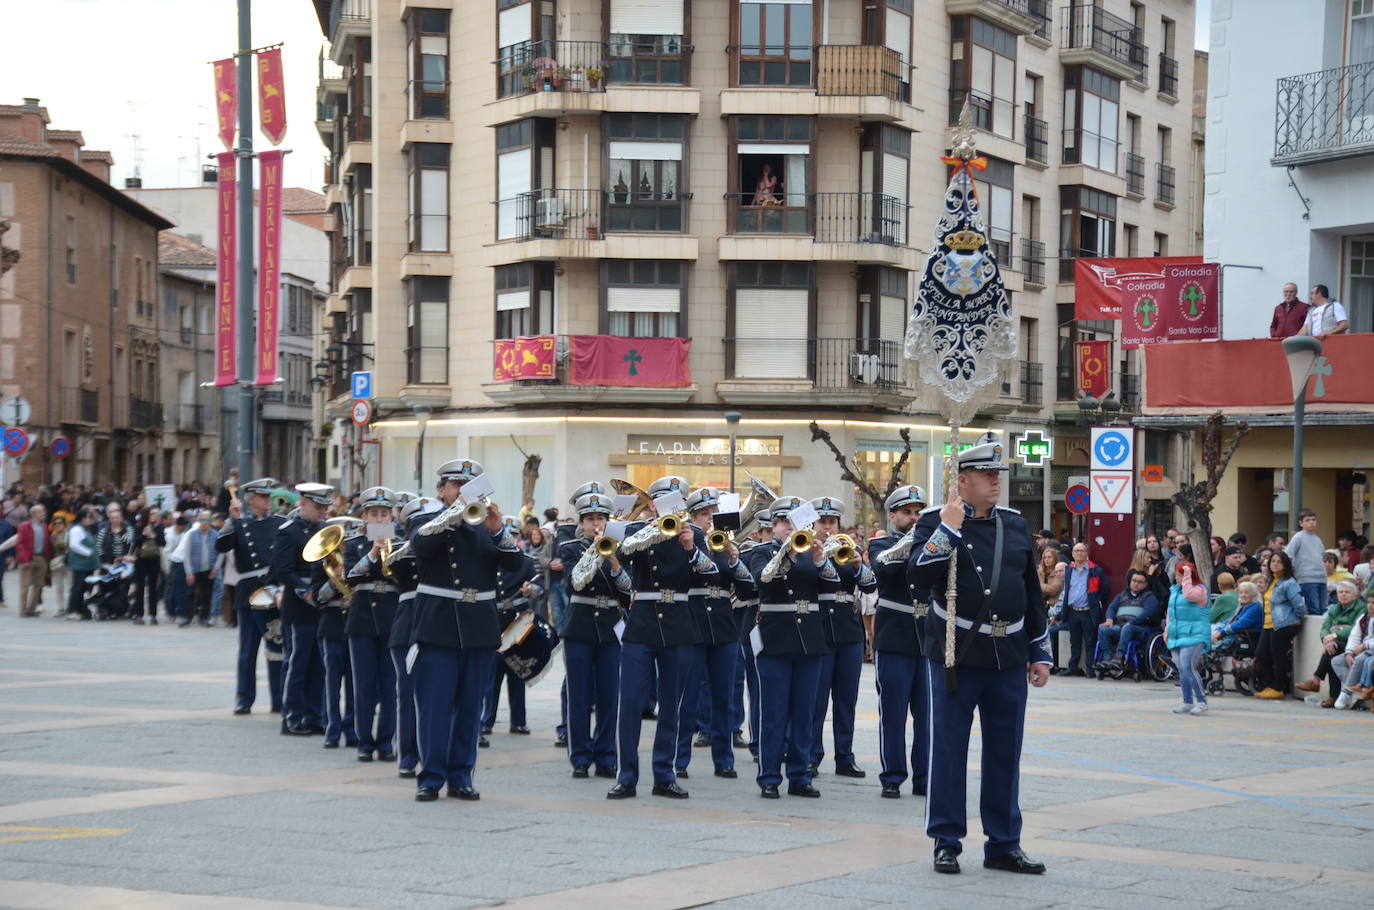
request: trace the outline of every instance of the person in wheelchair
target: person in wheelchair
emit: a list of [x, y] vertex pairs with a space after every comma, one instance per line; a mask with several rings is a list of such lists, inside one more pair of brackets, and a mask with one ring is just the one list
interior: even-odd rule
[[1239, 605], [1233, 615], [1226, 621], [1214, 623], [1212, 627], [1212, 639], [1214, 650], [1220, 653], [1232, 650], [1240, 634], [1253, 638], [1263, 628], [1264, 610], [1258, 586], [1252, 581], [1243, 581], [1237, 587]]
[[1142, 648], [1157, 631], [1160, 614], [1160, 603], [1150, 589], [1148, 575], [1133, 569], [1127, 572], [1127, 586], [1108, 606], [1104, 622], [1098, 628], [1097, 659], [1098, 665], [1120, 666], [1131, 641], [1136, 640]]

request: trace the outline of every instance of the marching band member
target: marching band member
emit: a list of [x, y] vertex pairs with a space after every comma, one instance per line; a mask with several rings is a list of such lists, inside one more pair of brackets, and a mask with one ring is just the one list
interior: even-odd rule
[[[572, 589], [559, 633], [562, 639], [565, 668], [564, 692], [569, 753], [573, 778], [588, 778], [592, 763], [597, 777], [616, 777], [616, 739], [621, 647], [616, 628], [632, 596], [630, 578], [614, 551], [602, 558], [594, 544], [603, 538], [613, 502], [604, 494], [589, 492], [574, 501], [579, 519], [575, 538], [561, 542], [557, 552], [564, 565], [572, 567], [567, 577]], [[590, 715], [594, 703], [596, 720], [595, 731], [591, 729]]]
[[[318, 640], [324, 666], [325, 741], [323, 747], [329, 749], [338, 748], [341, 735], [348, 747], [356, 747], [358, 742], [355, 733], [354, 696], [349, 645], [346, 625], [349, 602], [329, 580], [325, 579], [319, 586], [316, 602], [319, 609]], [[345, 529], [342, 557], [345, 572], [371, 548], [356, 520], [330, 517], [324, 525], [339, 524]]]
[[[271, 516], [270, 493], [280, 482], [267, 476], [241, 485], [243, 501], [233, 500], [230, 504], [231, 515], [216, 539], [216, 551], [231, 554], [240, 577], [234, 593], [235, 614], [237, 618], [239, 643], [234, 714], [249, 715], [256, 696], [257, 659], [259, 646], [268, 631], [268, 624], [279, 619], [278, 610], [253, 609], [250, 604], [251, 595], [269, 579], [274, 538], [281, 521]], [[268, 643], [268, 679], [272, 711], [281, 712], [283, 681], [280, 648]]]
[[[395, 570], [383, 563], [383, 557], [402, 545], [403, 541], [396, 537], [393, 516], [396, 496], [389, 488], [379, 486], [364, 490], [360, 495], [361, 516], [370, 529], [374, 526], [388, 536], [372, 539], [355, 561], [347, 564], [349, 582], [356, 591], [346, 621], [353, 685], [354, 730], [357, 738], [357, 759], [365, 763], [378, 759], [387, 763], [396, 759], [394, 748], [397, 711], [397, 674], [387, 648], [397, 610], [399, 593]], [[413, 727], [413, 705], [410, 719]]]
[[[555, 607], [555, 588], [560, 585], [564, 586], [563, 594], [571, 595], [570, 566], [561, 558], [560, 549], [562, 544], [576, 537], [580, 524], [561, 524], [555, 526], [554, 547], [554, 558], [550, 563], [550, 569], [558, 575], [551, 575], [549, 596], [547, 600], [549, 607], [549, 621], [556, 629], [564, 623], [564, 618]], [[560, 722], [556, 729], [555, 747], [568, 748], [568, 682], [566, 671], [560, 694]], [[568, 503], [576, 509], [579, 501], [585, 496], [591, 494], [609, 496], [608, 492], [600, 482], [590, 480], [574, 490]]]
[[[821, 660], [816, 697], [810, 764], [813, 778], [824, 756], [823, 731], [828, 705], [833, 701], [832, 734], [836, 775], [861, 779], [867, 775], [857, 764], [853, 750], [855, 716], [864, 656], [865, 634], [855, 590], [871, 593], [876, 589], [876, 579], [856, 549], [852, 561], [842, 565], [835, 556], [831, 557], [838, 577], [835, 582], [822, 582], [819, 598], [827, 651]], [[819, 516], [816, 523], [817, 537], [829, 555], [837, 549], [844, 504], [833, 497], [822, 497], [811, 501]]]
[[418, 566], [409, 541], [418, 527], [428, 521], [441, 505], [439, 500], [428, 497], [413, 496], [400, 510], [404, 552], [392, 560], [391, 566], [399, 592], [396, 613], [387, 642], [396, 680], [395, 696], [396, 700], [398, 777], [414, 779], [419, 761], [416, 709], [412, 674], [405, 659], [413, 638], [414, 608], [418, 582]]
[[[703, 575], [715, 579], [720, 572], [706, 553], [705, 534], [683, 519], [679, 532], [668, 538], [660, 532], [659, 520], [647, 522], [621, 543], [620, 552], [629, 562], [635, 593], [622, 638], [618, 744], [618, 783], [606, 794], [610, 800], [635, 797], [639, 771], [638, 747], [644, 710], [647, 704], [653, 671], [657, 670], [658, 715], [652, 755], [653, 794], [684, 800], [689, 794], [675, 782], [674, 768], [683, 677], [681, 648], [698, 640], [688, 607], [688, 591], [699, 585]], [[674, 492], [685, 496], [690, 488], [682, 477], [668, 476], [655, 481], [646, 492], [656, 500]]]
[[[1019, 873], [1042, 874], [1046, 866], [1029, 858], [1020, 848], [1019, 772], [1028, 685], [1045, 686], [1052, 661], [1047, 649], [1047, 618], [1030, 533], [1019, 513], [996, 505], [1000, 495], [1003, 446], [995, 438], [959, 453], [957, 485], [948, 502], [937, 511], [928, 510], [917, 522], [907, 567], [909, 581], [931, 593], [925, 640], [931, 717], [931, 736], [926, 822], [927, 833], [935, 842], [934, 869], [939, 873], [958, 874], [962, 839], [967, 834], [966, 803], [968, 743], [974, 711], [978, 711], [982, 733], [981, 822], [986, 838], [983, 867]], [[946, 668], [947, 583], [950, 559], [956, 559], [955, 646], [954, 666]]]
[[[531, 557], [522, 553], [521, 565], [513, 570], [498, 567], [496, 591], [499, 623], [502, 630], [514, 621], [520, 612], [531, 609], [530, 603], [543, 592], [537, 565]], [[528, 735], [525, 694], [526, 683], [508, 667], [502, 654], [498, 654], [494, 663], [493, 674], [485, 701], [481, 732], [483, 736], [491, 733], [499, 703], [502, 683], [506, 683], [510, 705], [510, 733]]]
[[817, 603], [822, 581], [835, 582], [839, 576], [819, 541], [813, 539], [808, 549], [798, 553], [792, 548], [793, 528], [787, 516], [804, 501], [795, 497], [780, 497], [770, 505], [775, 539], [754, 549], [767, 561], [758, 577], [760, 600], [757, 630], [759, 647], [755, 659], [761, 707], [758, 782], [763, 798], [778, 799], [785, 750], [789, 795], [819, 797], [819, 792], [812, 784], [809, 762], [820, 661], [827, 648]]
[[[694, 588], [689, 592], [689, 607], [703, 642], [682, 649], [688, 660], [682, 701], [676, 764], [678, 777], [686, 777], [692, 749], [692, 727], [697, 718], [710, 718], [701, 731], [709, 737], [715, 776], [735, 779], [732, 733], [734, 728], [733, 697], [739, 650], [739, 628], [732, 596], [741, 604], [755, 596], [753, 577], [739, 557], [738, 547], [731, 540], [719, 551], [707, 550], [707, 555], [717, 567], [718, 575], [704, 587]], [[719, 509], [720, 493], [710, 487], [697, 490], [686, 500], [690, 521], [706, 535], [712, 531], [714, 513]]]
[[760, 547], [773, 539], [772, 519], [766, 508], [757, 515], [757, 540], [746, 540], [741, 545], [741, 557], [756, 582], [754, 595], [740, 604], [740, 666], [743, 676], [743, 687], [737, 682], [736, 689], [737, 697], [736, 717], [745, 719], [744, 693], [747, 689], [748, 701], [747, 717], [750, 737], [747, 746], [753, 759], [758, 761], [759, 729], [758, 725], [759, 701], [755, 656], [750, 640], [750, 634], [757, 624], [758, 604], [757, 580], [772, 553]]
[[872, 568], [877, 578], [879, 598], [874, 618], [874, 663], [880, 714], [881, 795], [885, 798], [900, 799], [902, 783], [907, 779], [906, 721], [909, 713], [912, 720], [911, 775], [913, 795], [925, 795], [927, 787], [928, 725], [927, 675], [924, 664], [924, 628], [929, 606], [928, 590], [920, 592], [907, 579], [906, 563], [914, 537], [913, 530], [927, 497], [918, 485], [904, 485], [892, 491], [885, 501], [892, 535], [871, 539], [868, 550]]
[[456, 459], [439, 467], [438, 497], [449, 508], [416, 529], [411, 541], [419, 569], [413, 635], [413, 676], [417, 709], [417, 726], [421, 768], [417, 781], [416, 801], [437, 800], [440, 788], [447, 783], [449, 797], [475, 801], [481, 796], [472, 786], [480, 730], [482, 698], [491, 678], [501, 632], [495, 604], [498, 566], [515, 571], [524, 559], [495, 504], [487, 504], [487, 518], [479, 525], [468, 525], [463, 519], [460, 487], [483, 473], [482, 465], [470, 459]]
[[298, 515], [281, 522], [273, 544], [270, 574], [274, 583], [282, 587], [280, 605], [284, 636], [289, 639], [288, 664], [284, 689], [283, 732], [304, 736], [324, 733], [324, 669], [320, 649], [317, 642], [319, 615], [315, 600], [317, 586], [314, 582], [314, 567], [303, 559], [303, 550], [308, 540], [320, 527], [332, 498], [333, 487], [318, 483], [301, 483], [294, 488], [299, 495]]

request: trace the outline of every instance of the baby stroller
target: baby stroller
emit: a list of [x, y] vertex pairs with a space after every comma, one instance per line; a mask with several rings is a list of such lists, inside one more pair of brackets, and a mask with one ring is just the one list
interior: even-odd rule
[[1248, 629], [1222, 638], [1205, 656], [1201, 669], [1205, 691], [1211, 695], [1222, 695], [1226, 692], [1225, 678], [1228, 674], [1232, 677], [1234, 690], [1242, 694], [1251, 695], [1255, 689], [1255, 657], [1254, 650], [1255, 640]]
[[134, 565], [130, 562], [121, 561], [112, 565], [102, 565], [84, 580], [87, 586], [83, 598], [83, 606], [94, 619], [102, 621], [121, 618], [128, 615], [130, 607], [128, 593], [128, 585], [134, 574]]

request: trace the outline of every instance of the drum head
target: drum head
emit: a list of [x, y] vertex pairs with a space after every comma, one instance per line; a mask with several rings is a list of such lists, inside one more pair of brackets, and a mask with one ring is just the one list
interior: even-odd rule
[[503, 632], [500, 645], [497, 653], [503, 653], [524, 642], [536, 624], [534, 614], [530, 611], [521, 611]]

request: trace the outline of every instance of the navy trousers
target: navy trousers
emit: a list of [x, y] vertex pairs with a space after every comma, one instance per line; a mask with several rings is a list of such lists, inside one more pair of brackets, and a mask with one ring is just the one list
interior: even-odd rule
[[688, 769], [690, 762], [693, 735], [699, 727], [699, 715], [702, 707], [701, 692], [706, 683], [705, 671], [707, 646], [702, 643], [682, 647], [681, 654], [683, 681], [680, 703], [678, 725], [678, 739], [675, 749], [675, 770], [679, 773]]
[[652, 752], [652, 770], [654, 784], [665, 784], [675, 780], [674, 760], [677, 744], [683, 679], [681, 646], [657, 647], [636, 643], [623, 643], [621, 647], [617, 750], [618, 781], [629, 786], [637, 786], [639, 775], [638, 749], [642, 724], [642, 713], [655, 696], [654, 683], [655, 673], [657, 678], [656, 698], [659, 708]]
[[[705, 717], [705, 723], [697, 726], [709, 734], [714, 769], [734, 768], [732, 737], [734, 727], [732, 702], [738, 658], [738, 642], [731, 641], [722, 644], [697, 646], [701, 652], [701, 664], [698, 669], [699, 679], [695, 686], [689, 677], [686, 685], [682, 719], [680, 724], [676, 767], [679, 772], [688, 768], [692, 749], [692, 724], [689, 719]], [[696, 702], [691, 707], [686, 702]]]
[[445, 785], [456, 788], [472, 786], [479, 736], [482, 700], [492, 675], [496, 651], [489, 649], [454, 649], [422, 643], [412, 669], [417, 715], [417, 738], [421, 766], [417, 778], [417, 787], [441, 788]]
[[[565, 663], [565, 685], [564, 690], [569, 758], [572, 767], [585, 767], [594, 764], [600, 768], [612, 769], [616, 767], [616, 738], [621, 648], [619, 642], [596, 643], [563, 639], [563, 651]], [[593, 705], [595, 709], [595, 728], [590, 724]]]
[[740, 663], [743, 668], [748, 697], [749, 750], [754, 759], [758, 757], [760, 736], [759, 723], [760, 703], [756, 659], [750, 641], [740, 643]]
[[910, 753], [910, 776], [915, 790], [924, 793], [927, 789], [929, 742], [929, 714], [926, 661], [921, 657], [877, 650], [874, 659], [880, 718], [879, 747], [882, 768], [879, 776], [881, 784], [902, 784], [908, 777], [906, 738], [906, 724], [908, 713], [911, 718], [913, 735]]
[[250, 579], [236, 586], [234, 599], [239, 641], [235, 702], [235, 708], [251, 708], [255, 701], [258, 655], [260, 645], [265, 645], [270, 696], [272, 709], [279, 712], [282, 708], [282, 674], [283, 664], [280, 647], [263, 641], [270, 620], [278, 618], [277, 610], [253, 610], [249, 604], [254, 580]]
[[390, 648], [393, 677], [395, 681], [394, 697], [397, 741], [398, 769], [404, 771], [414, 770], [419, 763], [419, 756], [416, 729], [416, 706], [413, 679], [405, 666], [405, 659], [408, 649], [404, 647]]
[[350, 655], [348, 641], [340, 639], [320, 639], [319, 643], [324, 666], [325, 735], [326, 742], [338, 742], [341, 736], [351, 744], [356, 744], [354, 733], [353, 688], [350, 666]]
[[565, 676], [561, 686], [560, 695], [560, 722], [556, 728], [556, 734], [558, 738], [566, 740], [568, 733], [568, 683], [565, 665]]
[[394, 752], [394, 740], [396, 728], [396, 680], [394, 667], [384, 638], [379, 636], [350, 636], [348, 643], [352, 670], [354, 723], [353, 727], [359, 753]]
[[817, 687], [820, 671], [821, 656], [801, 654], [770, 656], [762, 653], [755, 658], [760, 704], [759, 730], [760, 736], [758, 783], [760, 787], [781, 784], [784, 758], [788, 783], [794, 786], [808, 784], [812, 781], [808, 768]]
[[731, 708], [732, 712], [730, 730], [732, 736], [742, 732], [745, 719], [745, 708], [746, 664], [743, 654], [744, 650], [736, 642], [735, 673]]
[[525, 692], [526, 684], [509, 669], [500, 653], [495, 655], [493, 673], [484, 701], [482, 721], [482, 729], [491, 729], [494, 725], [503, 682], [506, 684], [510, 705], [510, 726], [525, 726], [527, 722]]
[[284, 721], [290, 726], [323, 726], [325, 713], [324, 698], [325, 690], [324, 667], [317, 636], [318, 625], [314, 624], [284, 624], [284, 636], [289, 639], [288, 667], [284, 691]]
[[1084, 669], [1081, 659], [1086, 661], [1086, 672], [1092, 673], [1092, 655], [1091, 650], [1096, 639], [1097, 622], [1096, 618], [1097, 611], [1092, 609], [1078, 610], [1066, 609], [1063, 615], [1070, 634], [1071, 652], [1069, 667], [1070, 671], [1080, 671]]
[[823, 741], [824, 723], [828, 708], [832, 713], [832, 735], [836, 768], [856, 766], [856, 761], [853, 750], [855, 715], [864, 655], [864, 642], [854, 642], [832, 646], [830, 651], [821, 658], [814, 715], [811, 755], [811, 763], [818, 766], [825, 756]]
[[967, 833], [966, 800], [968, 747], [974, 710], [978, 712], [982, 734], [980, 816], [986, 839], [984, 854], [987, 859], [1019, 849], [1022, 820], [1019, 804], [1019, 769], [1028, 687], [1026, 669], [999, 670], [967, 667], [957, 667], [958, 689], [952, 693], [945, 688], [944, 667], [935, 661], [925, 660], [928, 676], [931, 731], [928, 794], [926, 801], [926, 830], [936, 849], [947, 846], [960, 853], [962, 839]]

